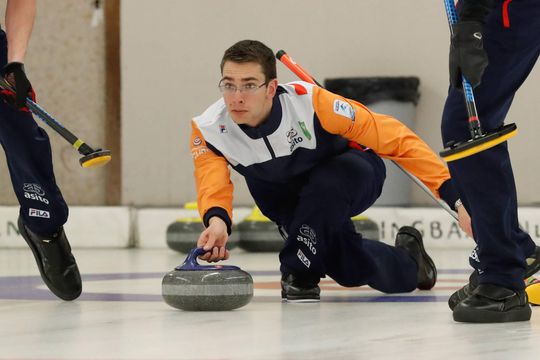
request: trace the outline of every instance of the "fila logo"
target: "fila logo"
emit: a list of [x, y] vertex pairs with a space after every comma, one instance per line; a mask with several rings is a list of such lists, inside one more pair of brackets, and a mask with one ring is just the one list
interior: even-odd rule
[[300, 249], [299, 249], [297, 253], [297, 256], [302, 263], [308, 268], [310, 267], [311, 262]]
[[46, 219], [50, 218], [50, 213], [47, 211], [41, 210], [39, 209], [29, 208], [29, 216], [31, 217], [48, 218]]

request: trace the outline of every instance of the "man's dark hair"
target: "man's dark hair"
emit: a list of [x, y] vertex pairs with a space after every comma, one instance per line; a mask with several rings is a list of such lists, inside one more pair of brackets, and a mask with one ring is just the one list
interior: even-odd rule
[[220, 65], [221, 73], [223, 73], [224, 64], [228, 61], [239, 63], [254, 62], [261, 65], [267, 82], [277, 78], [276, 63], [273, 51], [260, 41], [252, 40], [242, 40], [233, 45], [225, 51]]

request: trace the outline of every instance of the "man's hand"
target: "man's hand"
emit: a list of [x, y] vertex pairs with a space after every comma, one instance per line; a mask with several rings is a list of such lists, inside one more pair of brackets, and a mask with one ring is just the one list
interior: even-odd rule
[[225, 222], [220, 218], [215, 216], [209, 219], [209, 225], [201, 234], [197, 242], [197, 247], [202, 247], [208, 252], [198, 258], [210, 262], [216, 262], [221, 260], [225, 260], [229, 258], [229, 252], [226, 248], [226, 244], [228, 239], [227, 226]]
[[19, 62], [10, 62], [2, 70], [2, 75], [7, 82], [12, 86], [15, 92], [5, 89], [0, 92], [3, 99], [8, 103], [24, 111], [29, 111], [26, 107], [26, 98], [30, 97], [35, 102], [35, 94], [30, 82], [25, 73], [23, 64]]
[[452, 25], [452, 33], [449, 60], [450, 80], [452, 85], [458, 89], [462, 90], [462, 75], [467, 79], [473, 88], [480, 85], [483, 74], [485, 69], [488, 65], [488, 57], [483, 47], [483, 26], [481, 22], [471, 21], [463, 21], [456, 24]]
[[467, 211], [463, 205], [464, 204], [461, 204], [455, 207], [458, 214], [458, 223], [460, 227], [469, 237], [474, 238], [473, 235], [472, 228], [471, 219]]

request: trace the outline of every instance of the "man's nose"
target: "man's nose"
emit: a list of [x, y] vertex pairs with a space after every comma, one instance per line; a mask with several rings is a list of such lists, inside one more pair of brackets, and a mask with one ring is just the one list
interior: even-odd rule
[[232, 97], [233, 101], [243, 103], [244, 101], [244, 96], [243, 92], [242, 92], [238, 89], [236, 89], [231, 95], [231, 99]]

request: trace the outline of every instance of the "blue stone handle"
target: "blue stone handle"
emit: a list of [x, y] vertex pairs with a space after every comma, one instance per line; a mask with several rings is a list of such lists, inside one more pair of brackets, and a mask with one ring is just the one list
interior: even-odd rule
[[191, 250], [184, 261], [181, 265], [176, 267], [175, 270], [186, 270], [190, 271], [197, 270], [240, 270], [240, 268], [236, 266], [230, 265], [200, 265], [197, 261], [197, 257], [208, 252], [201, 247], [198, 247]]
[[198, 268], [201, 266], [197, 261], [197, 257], [207, 252], [201, 247], [196, 247], [198, 248], [191, 249], [186, 258], [181, 266], [184, 269], [193, 269]]

